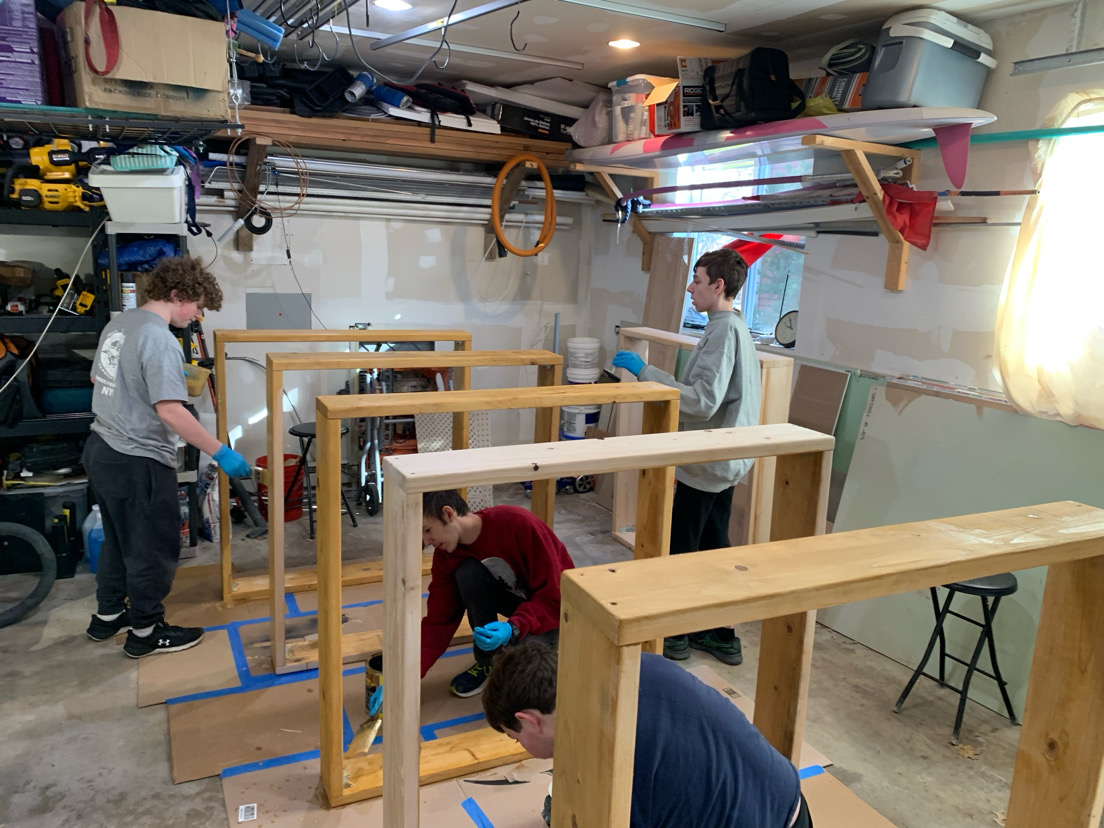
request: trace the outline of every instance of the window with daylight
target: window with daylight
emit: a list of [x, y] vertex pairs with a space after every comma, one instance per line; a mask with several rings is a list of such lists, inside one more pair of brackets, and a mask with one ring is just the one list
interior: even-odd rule
[[[735, 306], [743, 312], [750, 330], [756, 333], [773, 333], [776, 323], [784, 312], [798, 308], [804, 255], [775, 246], [751, 267], [745, 286], [737, 297]], [[730, 163], [678, 168], [676, 181], [678, 185], [702, 184], [806, 175], [812, 172], [812, 159], [803, 159], [781, 163], [752, 158]], [[793, 189], [800, 183], [785, 183], [772, 185], [754, 185], [686, 191], [677, 194], [678, 202], [710, 204]], [[694, 220], [693, 224], [696, 231], [692, 262], [705, 253], [720, 248], [734, 240], [734, 236], [719, 229], [711, 232], [708, 220]], [[698, 333], [705, 328], [706, 318], [695, 311], [686, 294], [681, 332], [691, 334]], [[787, 237], [786, 241], [798, 241], [800, 237]], [[693, 276], [688, 272], [687, 284]]]

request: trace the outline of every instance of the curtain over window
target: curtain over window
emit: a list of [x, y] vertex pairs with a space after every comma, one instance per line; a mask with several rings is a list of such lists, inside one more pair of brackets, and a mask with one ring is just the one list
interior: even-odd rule
[[[1104, 235], [1104, 133], [1065, 136], [1040, 142], [1033, 165], [1040, 192], [1028, 202], [1010, 268], [1004, 282], [997, 316], [995, 354], [1005, 394], [1019, 410], [1035, 416], [1104, 429], [1104, 263], [1100, 242]], [[1064, 127], [1104, 125], [1104, 90], [1070, 95], [1053, 113], [1047, 126]]]

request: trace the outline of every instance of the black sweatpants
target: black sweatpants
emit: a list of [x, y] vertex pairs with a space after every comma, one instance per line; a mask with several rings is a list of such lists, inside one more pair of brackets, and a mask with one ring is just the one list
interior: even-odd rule
[[[509, 618], [528, 597], [511, 572], [494, 573], [478, 560], [467, 558], [455, 570], [454, 577], [472, 629], [498, 620], [498, 614]], [[489, 651], [482, 650], [477, 646], [472, 646], [477, 663], [488, 667], [502, 647]], [[552, 647], [558, 646], [559, 628], [547, 632], [523, 638], [534, 638]]]
[[104, 534], [97, 574], [97, 612], [105, 616], [124, 610], [128, 599], [132, 627], [140, 629], [151, 626], [164, 617], [163, 600], [171, 589], [180, 556], [180, 516], [176, 470], [153, 459], [120, 453], [112, 448], [94, 431], [85, 444], [83, 462], [100, 508]]
[[[669, 553], [673, 555], [730, 547], [728, 530], [734, 486], [717, 493], [702, 491], [677, 480], [674, 494]], [[714, 636], [722, 640], [731, 640], [735, 633], [727, 627], [713, 629]]]

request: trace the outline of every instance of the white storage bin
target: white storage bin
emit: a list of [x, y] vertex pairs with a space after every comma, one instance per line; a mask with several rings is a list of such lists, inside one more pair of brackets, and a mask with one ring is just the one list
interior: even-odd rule
[[678, 80], [647, 75], [634, 75], [608, 84], [612, 92], [610, 140], [614, 143], [651, 138], [655, 133], [655, 105], [666, 100], [678, 84]]
[[996, 67], [991, 37], [982, 30], [944, 12], [932, 9], [921, 9], [894, 15], [885, 23], [880, 33], [876, 52], [862, 98], [862, 109], [947, 106], [952, 107], [977, 108], [988, 71]]
[[134, 172], [113, 170], [101, 167], [93, 167], [89, 172], [88, 180], [90, 185], [101, 190], [112, 221], [123, 223], [179, 223], [185, 220], [185, 188], [187, 180], [183, 167], [177, 166], [169, 170]]

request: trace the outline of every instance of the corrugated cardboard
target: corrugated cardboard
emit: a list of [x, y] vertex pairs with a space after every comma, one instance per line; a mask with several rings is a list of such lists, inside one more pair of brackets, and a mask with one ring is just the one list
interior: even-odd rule
[[700, 117], [703, 91], [703, 75], [706, 67], [725, 62], [726, 58], [704, 58], [678, 57], [679, 79], [667, 99], [656, 105], [654, 116], [655, 126], [653, 131], [657, 135], [673, 133], [700, 131], [701, 127]]
[[[77, 2], [67, 7], [59, 19], [73, 83], [73, 104], [80, 107], [147, 113], [176, 117], [226, 120], [229, 114], [228, 85], [224, 23], [119, 6], [111, 7], [119, 29], [120, 53], [118, 63], [108, 76], [97, 76], [88, 68], [84, 52], [83, 3]], [[91, 32], [93, 62], [98, 66], [105, 66], [102, 36], [98, 26], [94, 25]]]
[[862, 109], [862, 99], [869, 73], [863, 73], [843, 74], [832, 76], [820, 76], [796, 80], [802, 87], [807, 97], [827, 96], [841, 112], [858, 111]]

